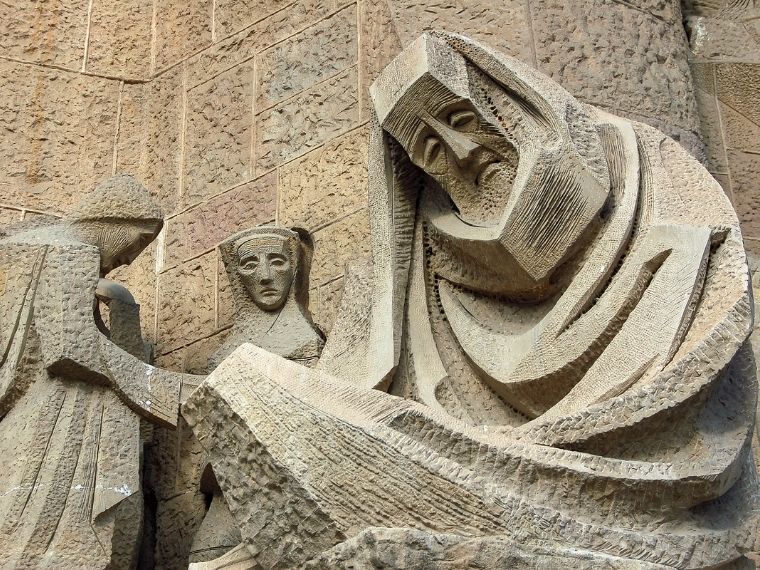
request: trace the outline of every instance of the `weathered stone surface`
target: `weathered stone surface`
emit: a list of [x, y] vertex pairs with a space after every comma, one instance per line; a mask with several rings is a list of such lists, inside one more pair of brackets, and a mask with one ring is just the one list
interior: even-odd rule
[[91, 11], [86, 69], [88, 72], [131, 79], [146, 79], [150, 76], [151, 40], [151, 27], [153, 8], [153, 0], [120, 0], [118, 7], [108, 0], [93, 0]]
[[253, 125], [252, 99], [253, 95], [253, 66], [250, 62], [239, 65], [188, 91], [188, 105], [186, 114], [183, 187], [183, 200], [185, 204], [195, 203], [242, 182], [251, 176], [251, 133]]
[[334, 137], [355, 127], [359, 121], [359, 113], [356, 66], [311, 88], [258, 115], [256, 119], [256, 173], [260, 175], [283, 163], [293, 159]]
[[210, 47], [187, 60], [187, 81], [189, 87], [193, 87], [222, 72], [255, 56], [256, 53], [274, 44], [282, 41], [299, 31], [310, 26], [328, 14], [332, 7], [332, 2], [328, 0], [297, 0], [289, 5], [287, 10], [280, 10], [267, 17], [228, 37], [222, 37]]
[[217, 37], [223, 38], [241, 29], [257, 22], [289, 6], [288, 0], [217, 0], [215, 10], [215, 22], [216, 28], [215, 33]]
[[751, 237], [760, 238], [760, 154], [756, 154], [733, 150], [728, 150], [728, 159], [731, 176], [734, 205], [742, 225], [742, 230], [744, 234]]
[[368, 129], [363, 127], [333, 139], [321, 147], [279, 168], [279, 223], [285, 226], [297, 226], [312, 231], [322, 228], [338, 219], [367, 205], [367, 151]]
[[329, 336], [338, 313], [343, 291], [344, 279], [341, 277], [320, 286], [318, 290], [319, 300], [319, 308], [315, 315], [315, 321], [326, 336]]
[[760, 124], [760, 81], [760, 65], [751, 63], [723, 63], [716, 66], [716, 80], [718, 99], [754, 123]]
[[720, 112], [720, 118], [725, 136], [725, 144], [728, 148], [750, 152], [760, 153], [760, 126], [728, 105], [719, 102]]
[[541, 2], [530, 2], [538, 68], [582, 100], [657, 118], [687, 131], [698, 131], [696, 108], [692, 92], [686, 54], [686, 40], [683, 30], [628, 5], [608, 0], [579, 0], [570, 2], [548, 0]]
[[257, 74], [257, 91], [256, 109], [262, 110], [354, 65], [357, 60], [357, 25], [356, 5], [350, 5], [318, 23], [260, 53], [256, 58]]
[[122, 91], [120, 120], [116, 150], [116, 164], [118, 172], [131, 172], [140, 178], [159, 202], [166, 215], [172, 213], [175, 209], [179, 194], [181, 151], [180, 144], [183, 108], [182, 68], [174, 68], [147, 84], [125, 84]]
[[22, 211], [20, 210], [9, 208], [4, 207], [0, 207], [0, 225], [6, 225], [18, 222], [22, 220]]
[[[0, 543], [5, 568], [86, 568], [131, 567], [135, 564], [142, 526], [141, 463], [141, 422], [176, 427], [182, 377], [149, 366], [140, 328], [139, 307], [125, 286], [104, 277], [121, 265], [131, 263], [156, 236], [162, 225], [161, 213], [145, 188], [130, 176], [116, 176], [100, 184], [74, 207], [66, 218], [26, 230], [19, 227], [0, 240], [0, 332], [6, 347], [0, 371], [0, 451], [5, 463], [0, 475], [0, 510], [3, 528]], [[108, 326], [100, 318], [102, 304], [108, 307]]]
[[155, 0], [154, 10], [156, 14], [154, 44], [155, 57], [154, 70], [161, 71], [172, 65], [192, 55], [196, 52], [210, 45], [212, 37], [212, 22], [213, 0]]
[[728, 167], [724, 139], [723, 127], [718, 109], [718, 102], [714, 95], [696, 88], [695, 95], [700, 113], [700, 127], [706, 150], [706, 165], [711, 172], [728, 172]]
[[311, 280], [314, 285], [321, 285], [343, 275], [346, 266], [349, 262], [368, 256], [370, 251], [369, 216], [367, 209], [362, 209], [328, 226], [314, 234], [315, 249], [312, 264]]
[[277, 174], [273, 172], [219, 194], [200, 204], [168, 220], [168, 225], [164, 264], [165, 269], [191, 257], [195, 257], [219, 244], [222, 240], [244, 228], [274, 220], [277, 189]]
[[457, 0], [449, 1], [387, 0], [392, 10], [397, 29], [402, 45], [408, 45], [424, 31], [441, 30], [467, 35], [502, 52], [528, 62], [533, 61], [530, 26], [525, 2], [518, 0], [509, 0], [501, 2], [498, 9], [494, 9], [493, 5], [486, 1], [477, 1]]
[[157, 308], [158, 320], [157, 337], [162, 352], [168, 352], [188, 343], [188, 339], [195, 339], [210, 335], [214, 330], [214, 318], [215, 302], [214, 298], [216, 271], [216, 255], [213, 251], [161, 273], [158, 278]]
[[93, 188], [96, 182], [111, 174], [113, 162], [113, 143], [116, 130], [119, 85], [117, 81], [84, 76], [70, 72], [0, 60], [0, 121], [3, 127], [0, 133], [0, 186], [3, 203], [60, 213], [66, 212], [74, 200]]
[[363, 120], [369, 117], [371, 107], [368, 88], [380, 72], [401, 50], [402, 45], [395, 24], [391, 10], [388, 4], [389, 0], [379, 0], [361, 3], [360, 16], [360, 28], [361, 38], [359, 54], [359, 80], [361, 103], [361, 113]]
[[81, 69], [85, 52], [88, 12], [88, 3], [77, 0], [63, 0], [55, 2], [35, 2], [22, 5], [16, 2], [3, 2], [0, 6], [0, 53], [6, 57], [40, 63], [53, 64], [76, 70]]

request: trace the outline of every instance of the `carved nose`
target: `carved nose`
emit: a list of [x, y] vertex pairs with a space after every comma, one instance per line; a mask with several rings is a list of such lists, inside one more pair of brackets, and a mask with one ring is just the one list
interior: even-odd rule
[[450, 150], [453, 157], [460, 168], [464, 168], [468, 166], [475, 152], [480, 146], [479, 144], [474, 142], [467, 136], [449, 127], [437, 119], [433, 119], [427, 123], [442, 140], [445, 146]]

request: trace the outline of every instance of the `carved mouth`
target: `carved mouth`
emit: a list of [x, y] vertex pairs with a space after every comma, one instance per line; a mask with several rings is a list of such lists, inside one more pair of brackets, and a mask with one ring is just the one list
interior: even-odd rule
[[269, 296], [278, 294], [276, 289], [268, 288], [267, 289], [263, 289], [261, 292], [262, 295]]

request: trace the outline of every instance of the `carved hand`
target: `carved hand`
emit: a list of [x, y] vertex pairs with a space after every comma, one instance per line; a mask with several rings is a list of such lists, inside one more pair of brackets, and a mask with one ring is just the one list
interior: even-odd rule
[[117, 299], [125, 303], [132, 304], [136, 304], [134, 297], [125, 286], [115, 281], [103, 278], [100, 278], [96, 287], [95, 294], [97, 298], [107, 304], [113, 299]]

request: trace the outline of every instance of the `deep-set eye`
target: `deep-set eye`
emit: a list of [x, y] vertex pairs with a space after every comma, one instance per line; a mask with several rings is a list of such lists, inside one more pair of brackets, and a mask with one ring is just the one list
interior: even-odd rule
[[473, 130], [477, 124], [476, 115], [471, 111], [461, 110], [459, 111], [455, 111], [450, 114], [448, 120], [450, 126], [454, 129], [460, 131], [464, 131]]
[[424, 165], [430, 165], [437, 158], [440, 152], [441, 146], [439, 139], [435, 137], [431, 136], [426, 138], [424, 145], [423, 155]]
[[284, 266], [286, 262], [284, 258], [275, 257], [270, 260], [271, 265], [275, 267], [280, 267]]

